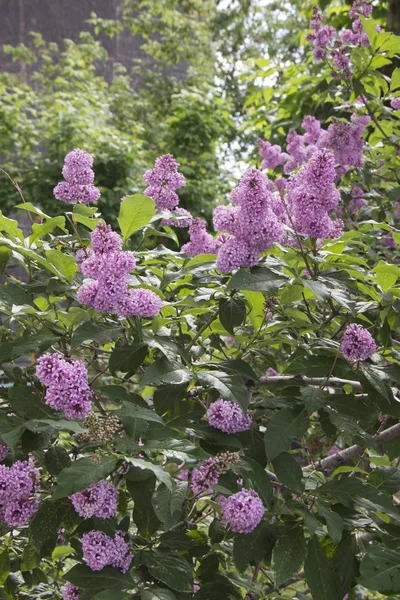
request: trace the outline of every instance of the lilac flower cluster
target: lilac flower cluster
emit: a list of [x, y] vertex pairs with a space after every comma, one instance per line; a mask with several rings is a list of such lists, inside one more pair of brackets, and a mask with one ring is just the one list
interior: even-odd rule
[[122, 241], [119, 235], [111, 230], [110, 226], [99, 222], [95, 230], [91, 234], [91, 247], [89, 251], [80, 250], [76, 255], [77, 261], [82, 261], [80, 267], [81, 272], [90, 279], [83, 284], [78, 291], [77, 298], [80, 303], [93, 307], [98, 313], [113, 312], [122, 317], [134, 316], [145, 317], [152, 317], [158, 314], [162, 306], [162, 302], [158, 295], [147, 289], [128, 289], [130, 272], [134, 270], [136, 265], [134, 257], [131, 252], [122, 251]]
[[103, 480], [90, 484], [85, 490], [76, 493], [70, 496], [74, 508], [79, 515], [85, 518], [89, 518], [93, 516], [106, 519], [116, 515], [117, 511], [117, 506], [119, 493], [117, 489], [112, 483]]
[[239, 457], [237, 453], [225, 452], [213, 458], [209, 458], [203, 463], [199, 465], [199, 469], [194, 469], [192, 473], [192, 490], [194, 495], [206, 492], [208, 493], [212, 491], [212, 486], [218, 483], [219, 477], [230, 469], [232, 465], [238, 461]]
[[0, 441], [0, 462], [4, 460], [7, 457], [9, 449], [8, 445], [5, 443]]
[[221, 502], [222, 515], [225, 522], [228, 522], [234, 532], [243, 533], [249, 533], [254, 530], [261, 521], [264, 515], [264, 509], [262, 501], [257, 493], [252, 489], [243, 489]]
[[247, 267], [255, 265], [259, 259], [260, 253], [271, 248], [275, 242], [283, 242], [285, 238], [285, 230], [278, 218], [284, 216], [284, 210], [279, 199], [275, 197], [271, 191], [271, 183], [264, 174], [256, 169], [251, 169], [243, 175], [239, 184], [233, 191], [230, 197], [232, 205], [226, 206], [218, 206], [214, 212], [214, 228], [223, 234], [219, 239], [219, 247], [216, 265], [221, 272], [230, 272], [239, 267]]
[[393, 98], [390, 103], [391, 107], [395, 110], [400, 110], [400, 97], [396, 98]]
[[93, 159], [91, 155], [79, 149], [74, 149], [64, 157], [64, 166], [62, 171], [65, 181], [58, 183], [54, 190], [54, 195], [56, 199], [67, 203], [77, 203], [90, 204], [96, 202], [100, 196], [100, 192], [98, 188], [93, 185], [94, 177], [94, 172], [92, 168], [93, 163]]
[[40, 489], [39, 482], [39, 474], [37, 469], [28, 461], [17, 461], [10, 468], [4, 465], [0, 465], [0, 522], [3, 521], [10, 527], [20, 527], [26, 524], [37, 509], [39, 505], [38, 493]]
[[313, 56], [315, 60], [321, 61], [329, 57], [333, 64], [333, 75], [348, 78], [352, 77], [352, 71], [350, 59], [350, 50], [351, 46], [369, 46], [369, 41], [368, 36], [364, 31], [360, 16], [368, 17], [372, 11], [372, 7], [367, 0], [355, 0], [349, 13], [349, 17], [353, 20], [352, 29], [344, 29], [338, 37], [336, 31], [333, 27], [323, 25], [323, 16], [318, 6], [314, 5], [312, 16], [310, 22], [310, 29], [313, 31], [307, 35], [307, 40], [314, 43]]
[[239, 405], [233, 402], [220, 398], [217, 401], [211, 404], [207, 411], [207, 420], [210, 425], [224, 432], [229, 434], [242, 432], [247, 430], [251, 427], [252, 419], [250, 415], [244, 415]]
[[184, 252], [190, 256], [193, 257], [199, 254], [213, 254], [217, 252], [217, 246], [211, 235], [206, 230], [206, 223], [204, 220], [197, 218], [193, 218], [190, 223], [189, 229], [190, 241], [181, 247], [181, 252]]
[[299, 172], [290, 179], [289, 187], [288, 203], [296, 231], [310, 237], [324, 239], [329, 237], [334, 226], [328, 212], [338, 205], [340, 197], [338, 190], [334, 186], [336, 176], [334, 155], [324, 149], [315, 153], [307, 164], [302, 167]]
[[79, 600], [80, 594], [80, 589], [69, 582], [67, 582], [64, 587], [63, 590], [63, 599], [66, 600]]
[[172, 217], [168, 219], [162, 219], [162, 225], [175, 226], [175, 227], [188, 228], [192, 223], [193, 217], [189, 211], [183, 208], [174, 208], [174, 212]]
[[268, 141], [264, 141], [260, 139], [258, 142], [259, 152], [263, 159], [261, 166], [262, 169], [274, 169], [279, 166], [285, 163], [287, 159], [287, 154], [282, 151], [280, 145], [273, 145]]
[[347, 170], [349, 166], [362, 167], [364, 163], [363, 156], [364, 141], [363, 136], [366, 127], [370, 121], [370, 117], [366, 115], [357, 117], [353, 114], [351, 117], [351, 123], [338, 121], [330, 125], [327, 131], [323, 132], [319, 140], [318, 144], [320, 148], [327, 148], [332, 150], [334, 154], [336, 163], [343, 169]]
[[364, 360], [371, 356], [377, 350], [377, 346], [369, 331], [358, 324], [351, 324], [345, 329], [341, 343], [340, 350], [344, 357], [351, 361], [355, 361]]
[[149, 186], [145, 189], [144, 193], [152, 198], [159, 209], [173, 209], [179, 204], [179, 197], [175, 191], [186, 184], [185, 177], [178, 171], [179, 163], [176, 162], [171, 154], [167, 154], [156, 159], [155, 164], [153, 169], [147, 170], [143, 176], [143, 181]]
[[37, 377], [42, 384], [47, 387], [46, 394], [46, 404], [55, 410], [63, 410], [67, 419], [81, 419], [86, 417], [89, 413], [91, 409], [91, 400], [92, 394], [88, 382], [88, 373], [84, 364], [76, 360], [68, 359], [61, 355], [47, 353], [38, 359], [38, 364], [36, 370]]
[[127, 572], [133, 557], [130, 551], [129, 545], [124, 541], [124, 532], [116, 530], [114, 540], [102, 532], [97, 530], [93, 530], [88, 533], [83, 535], [82, 540], [82, 547], [84, 559], [89, 568], [94, 571], [100, 571], [106, 566], [110, 566], [120, 568], [123, 574]]

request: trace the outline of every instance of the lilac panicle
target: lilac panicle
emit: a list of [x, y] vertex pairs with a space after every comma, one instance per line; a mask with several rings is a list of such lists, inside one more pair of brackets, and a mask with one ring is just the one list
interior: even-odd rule
[[173, 209], [179, 202], [179, 197], [175, 191], [186, 184], [184, 176], [178, 171], [179, 163], [176, 162], [171, 154], [166, 154], [156, 159], [154, 168], [145, 172], [143, 176], [143, 181], [149, 186], [145, 189], [144, 193], [152, 198], [159, 209]]
[[92, 169], [93, 159], [91, 155], [79, 149], [75, 149], [66, 155], [62, 172], [65, 181], [59, 182], [54, 189], [54, 195], [56, 199], [68, 203], [75, 203], [90, 204], [96, 202], [100, 196], [100, 191], [93, 185], [94, 177], [94, 173]]
[[264, 514], [264, 508], [261, 500], [257, 493], [253, 490], [242, 489], [241, 491], [229, 497], [221, 506], [223, 518], [227, 521], [234, 532], [243, 533], [249, 533], [254, 530], [261, 521]]
[[120, 531], [116, 531], [113, 539], [107, 536], [104, 532], [93, 530], [82, 536], [82, 547], [84, 560], [91, 570], [96, 571], [100, 571], [106, 566], [118, 567], [124, 574], [128, 571], [132, 558], [128, 545], [124, 540], [124, 533]]
[[85, 490], [76, 493], [70, 496], [74, 508], [79, 515], [85, 518], [89, 518], [93, 516], [106, 519], [116, 515], [118, 499], [119, 494], [117, 488], [111, 483], [103, 480], [90, 484]]
[[340, 349], [344, 357], [351, 361], [355, 361], [364, 360], [371, 356], [378, 349], [375, 341], [369, 332], [359, 324], [350, 324], [345, 330], [342, 339]]
[[239, 405], [233, 402], [220, 398], [217, 401], [211, 404], [207, 411], [207, 420], [210, 425], [228, 434], [237, 433], [248, 430], [251, 427], [252, 419], [250, 415], [244, 415]]
[[55, 410], [63, 410], [67, 419], [81, 419], [87, 416], [91, 409], [91, 400], [92, 394], [88, 382], [88, 374], [85, 365], [77, 360], [67, 359], [57, 354], [46, 354], [39, 358], [36, 373], [41, 383], [47, 387], [46, 394], [46, 403]]
[[191, 222], [189, 229], [190, 241], [182, 246], [181, 251], [193, 257], [199, 254], [212, 254], [216, 253], [216, 243], [212, 238], [212, 237], [206, 230], [206, 222], [203, 220], [195, 217]]
[[67, 582], [64, 587], [63, 590], [63, 600], [79, 600], [80, 594], [80, 589], [69, 582]]
[[10, 468], [4, 465], [0, 465], [0, 522], [3, 521], [10, 527], [20, 527], [27, 524], [31, 517], [38, 508], [39, 504], [38, 492], [40, 488], [39, 483], [39, 471], [28, 461], [17, 461]]
[[208, 493], [212, 491], [212, 486], [218, 483], [219, 477], [230, 469], [232, 465], [238, 461], [239, 457], [238, 453], [225, 452], [207, 460], [199, 465], [199, 469], [194, 469], [192, 473], [192, 490], [194, 495], [206, 492]]

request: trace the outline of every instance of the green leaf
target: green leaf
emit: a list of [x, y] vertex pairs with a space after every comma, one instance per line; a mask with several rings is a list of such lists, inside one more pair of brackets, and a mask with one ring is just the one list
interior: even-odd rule
[[133, 423], [131, 422], [137, 419], [141, 419], [147, 422], [154, 422], [159, 424], [165, 426], [165, 424], [161, 417], [153, 410], [139, 406], [131, 402], [124, 400], [122, 403], [122, 408], [118, 410], [116, 414], [123, 422], [124, 426], [128, 426], [132, 427]]
[[368, 478], [368, 482], [372, 484], [376, 488], [392, 495], [397, 493], [400, 489], [400, 469], [396, 467], [388, 466], [379, 466], [374, 469]]
[[244, 456], [239, 459], [237, 464], [235, 465], [234, 470], [240, 474], [243, 479], [245, 486], [255, 490], [260, 496], [265, 504], [270, 507], [273, 501], [273, 488], [269, 477], [264, 468], [257, 462], [251, 458]]
[[256, 267], [251, 270], [251, 272], [239, 269], [232, 277], [227, 287], [230, 290], [244, 290], [274, 293], [281, 287], [283, 286], [287, 278], [284, 275], [266, 267]]
[[361, 575], [358, 583], [369, 589], [387, 595], [400, 592], [400, 552], [396, 550], [381, 546], [371, 546], [368, 550], [361, 562], [360, 569]]
[[350, 508], [354, 506], [359, 506], [374, 513], [379, 512], [384, 512], [399, 520], [399, 514], [397, 509], [386, 495], [380, 492], [368, 483], [356, 478], [345, 478], [338, 481], [334, 480], [324, 484], [317, 489], [320, 496], [325, 496]]
[[113, 323], [92, 322], [88, 321], [80, 325], [73, 333], [71, 341], [71, 351], [73, 351], [84, 342], [89, 340], [104, 345], [116, 340], [123, 335], [123, 328]]
[[67, 452], [62, 448], [58, 446], [54, 446], [49, 448], [45, 455], [45, 465], [50, 474], [54, 476], [58, 476], [62, 470], [70, 465], [71, 461]]
[[336, 587], [338, 588], [340, 599], [356, 585], [356, 580], [359, 574], [359, 568], [356, 556], [358, 550], [356, 537], [353, 535], [346, 535], [339, 545], [335, 549], [334, 553], [331, 560], [331, 565], [335, 574], [336, 580]]
[[189, 382], [194, 375], [180, 363], [168, 360], [164, 357], [158, 359], [148, 367], [141, 381], [142, 385], [167, 385], [169, 384], [178, 385]]
[[397, 280], [400, 275], [400, 269], [398, 266], [380, 261], [377, 265], [371, 272], [376, 274], [376, 279], [383, 292], [385, 293], [395, 284]]
[[169, 529], [178, 522], [182, 514], [183, 504], [187, 496], [188, 483], [183, 481], [176, 484], [174, 482], [171, 491], [163, 484], [161, 484], [152, 496], [152, 504], [155, 512], [159, 520], [164, 524], [165, 530]]
[[193, 592], [193, 580], [192, 569], [186, 560], [178, 554], [174, 552], [165, 553], [158, 551], [147, 551], [142, 553], [142, 559], [144, 563], [153, 577], [162, 582], [172, 589], [181, 592]]
[[54, 417], [54, 412], [50, 407], [46, 405], [43, 399], [39, 395], [38, 390], [30, 386], [15, 385], [9, 389], [8, 394], [10, 405], [14, 412], [19, 415], [23, 415], [27, 419], [36, 419]]
[[329, 535], [336, 544], [340, 542], [344, 525], [344, 522], [340, 515], [338, 514], [327, 505], [321, 503], [317, 503], [317, 513], [325, 520]]
[[306, 542], [304, 537], [303, 528], [300, 526], [296, 526], [284, 533], [278, 540], [273, 549], [272, 556], [272, 567], [275, 573], [275, 584], [278, 586], [284, 583], [297, 573], [304, 561], [306, 554]]
[[155, 202], [150, 198], [141, 194], [134, 194], [136, 195], [126, 197], [121, 203], [118, 220], [123, 236], [123, 240], [126, 241], [135, 231], [148, 224], [155, 213]]
[[296, 491], [302, 491], [304, 488], [304, 484], [302, 479], [303, 473], [299, 464], [291, 454], [287, 452], [281, 452], [272, 462], [275, 473], [281, 483], [290, 488]]
[[[160, 482], [164, 483], [168, 489], [172, 491], [173, 487], [173, 481], [168, 473], [162, 469], [162, 467], [145, 460], [137, 458], [126, 457], [126, 460], [133, 466], [138, 468], [142, 470], [147, 470], [152, 472]], [[127, 477], [129, 480], [129, 472]]]
[[335, 581], [335, 577], [323, 548], [315, 535], [309, 541], [307, 549], [307, 555], [304, 566], [306, 580], [312, 594], [313, 600], [342, 600], [337, 591]]
[[33, 223], [32, 226], [32, 233], [29, 238], [29, 245], [31, 245], [37, 240], [54, 231], [57, 227], [65, 232], [68, 232], [65, 228], [65, 218], [61, 216], [52, 218], [48, 218], [45, 223], [41, 224]]
[[309, 424], [308, 418], [304, 409], [299, 407], [291, 409], [283, 409], [273, 416], [268, 424], [264, 439], [267, 456], [269, 462], [273, 461], [276, 457], [288, 448], [293, 438], [300, 438], [306, 431]]
[[57, 341], [57, 336], [47, 334], [45, 335], [30, 335], [26, 337], [21, 337], [9, 342], [6, 342], [1, 345], [0, 352], [0, 363], [6, 362], [10, 362], [23, 355], [40, 350], [42, 352], [48, 349], [51, 345]]
[[[137, 527], [140, 534], [146, 539], [151, 539], [152, 535], [156, 532], [161, 525], [154, 511], [151, 500], [156, 486], [156, 477], [150, 472], [137, 469], [131, 469], [128, 475], [131, 478], [135, 476], [136, 480], [127, 479], [126, 484], [129, 492], [134, 502], [133, 520]], [[136, 479], [141, 476], [146, 478], [142, 480]]]
[[100, 592], [93, 597], [93, 600], [131, 600], [133, 595], [129, 592], [125, 592], [116, 590], [107, 589]]
[[234, 334], [234, 328], [240, 326], [244, 321], [246, 314], [246, 306], [244, 300], [235, 296], [234, 296], [227, 298], [221, 298], [219, 301], [219, 318], [223, 326], [229, 333]]
[[181, 385], [173, 385], [162, 387], [156, 390], [153, 395], [153, 401], [155, 409], [160, 416], [171, 410], [182, 400], [186, 397], [187, 391], [187, 384]]
[[5, 549], [0, 555], [0, 586], [4, 585], [3, 584], [6, 580], [10, 572], [10, 562], [8, 553]]
[[18, 227], [18, 221], [10, 219], [4, 216], [0, 210], [0, 231], [5, 232], [12, 241], [16, 241], [16, 237], [22, 244], [24, 241], [24, 237], [22, 231]]
[[327, 397], [327, 393], [319, 388], [309, 386], [301, 389], [301, 393], [302, 399], [307, 411], [310, 416], [315, 412], [317, 412], [320, 408], [324, 406]]
[[52, 498], [54, 500], [66, 497], [71, 495], [86, 488], [90, 483], [98, 481], [105, 478], [115, 470], [118, 460], [113, 457], [107, 456], [101, 458], [99, 462], [94, 463], [88, 458], [83, 458], [79, 459], [67, 467], [63, 469], [59, 475], [57, 486]]
[[398, 67], [394, 69], [391, 76], [391, 91], [393, 91], [399, 88], [400, 88], [400, 68]]
[[40, 549], [40, 546], [52, 541], [55, 546], [57, 539], [58, 531], [66, 512], [65, 506], [60, 502], [53, 502], [47, 499], [42, 501], [39, 508], [30, 521], [29, 526], [30, 537], [37, 548]]
[[66, 545], [62, 545], [64, 546], [58, 546], [53, 550], [52, 555], [52, 560], [55, 562], [63, 559], [69, 556], [75, 552], [74, 548], [70, 546]]
[[157, 588], [153, 588], [150, 590], [142, 590], [141, 595], [141, 600], [177, 600], [173, 592], [167, 589]]
[[74, 585], [82, 589], [92, 589], [94, 590], [107, 588], [110, 589], [128, 589], [134, 587], [134, 583], [129, 574], [122, 574], [118, 569], [110, 567], [106, 567], [100, 571], [95, 572], [85, 565], [79, 564], [74, 566], [71, 570], [66, 573], [63, 577]]
[[148, 350], [148, 345], [144, 343], [132, 345], [120, 346], [114, 349], [110, 357], [109, 364], [110, 372], [115, 375], [117, 371], [124, 373], [134, 373], [143, 362], [145, 360]]
[[63, 275], [68, 282], [70, 282], [73, 280], [74, 276], [78, 269], [74, 256], [67, 255], [57, 249], [53, 249], [46, 251], [46, 260], [55, 267], [61, 275]]
[[261, 522], [250, 534], [236, 534], [234, 538], [233, 549], [233, 556], [237, 569], [241, 572], [245, 571], [248, 565], [254, 563], [259, 563], [272, 549], [276, 539], [274, 533], [274, 526], [265, 522]]
[[197, 374], [198, 379], [204, 386], [216, 389], [224, 399], [235, 402], [240, 405], [244, 413], [247, 409], [249, 398], [249, 393], [240, 376], [224, 372], [225, 371], [199, 371]]
[[40, 565], [40, 558], [37, 549], [33, 545], [29, 544], [24, 547], [21, 558], [21, 571], [31, 571]]

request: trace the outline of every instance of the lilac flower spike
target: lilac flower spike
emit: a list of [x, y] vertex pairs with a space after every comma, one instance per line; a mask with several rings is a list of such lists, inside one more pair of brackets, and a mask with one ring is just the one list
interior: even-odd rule
[[371, 356], [377, 350], [377, 346], [369, 331], [358, 324], [351, 324], [345, 329], [341, 343], [340, 350], [344, 357], [351, 361], [355, 361], [364, 360]]
[[20, 527], [26, 524], [37, 509], [39, 505], [38, 493], [40, 488], [39, 485], [39, 472], [29, 461], [17, 461], [10, 468], [4, 465], [0, 465], [0, 522], [4, 521], [9, 527]]
[[130, 552], [128, 544], [124, 540], [124, 533], [116, 530], [114, 540], [102, 532], [97, 530], [93, 530], [82, 536], [82, 547], [84, 559], [89, 568], [94, 571], [100, 571], [106, 566], [110, 566], [120, 568], [123, 573], [127, 572], [133, 557]]
[[114, 485], [109, 482], [103, 480], [90, 484], [85, 490], [76, 493], [70, 496], [74, 508], [79, 515], [85, 518], [89, 518], [94, 516], [106, 519], [113, 516], [117, 513], [118, 491]]
[[75, 203], [90, 204], [96, 202], [100, 196], [100, 191], [93, 185], [94, 177], [94, 172], [92, 168], [93, 163], [93, 159], [91, 155], [79, 149], [75, 149], [67, 154], [64, 160], [64, 166], [62, 171], [65, 181], [58, 183], [54, 190], [54, 196], [59, 200], [69, 203]]
[[171, 154], [166, 154], [156, 159], [154, 168], [145, 172], [143, 176], [143, 181], [149, 186], [145, 189], [144, 193], [152, 198], [159, 209], [172, 209], [179, 204], [179, 198], [175, 190], [185, 185], [186, 181], [183, 175], [178, 171], [179, 163], [176, 162]]
[[229, 524], [234, 532], [243, 533], [249, 533], [254, 530], [261, 521], [264, 514], [264, 508], [261, 500], [257, 493], [253, 490], [242, 489], [241, 491], [231, 496], [222, 503], [222, 513], [223, 517]]
[[88, 374], [85, 365], [77, 360], [67, 359], [58, 354], [49, 354], [47, 353], [38, 359], [38, 364], [36, 370], [37, 377], [41, 383], [47, 387], [46, 394], [46, 404], [55, 410], [63, 410], [67, 419], [81, 419], [86, 417], [89, 413], [91, 409], [91, 400], [92, 394], [88, 382]]
[[79, 600], [80, 594], [80, 589], [69, 582], [67, 582], [64, 587], [63, 590], [63, 600]]
[[207, 411], [207, 420], [210, 425], [226, 433], [230, 434], [242, 432], [247, 430], [251, 427], [252, 419], [250, 415], [244, 415], [239, 405], [234, 402], [228, 401], [220, 397], [217, 401], [211, 404]]

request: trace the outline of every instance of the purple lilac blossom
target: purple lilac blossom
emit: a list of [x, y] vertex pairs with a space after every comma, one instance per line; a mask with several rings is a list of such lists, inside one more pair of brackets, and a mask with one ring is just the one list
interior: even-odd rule
[[295, 228], [297, 232], [309, 237], [324, 239], [329, 237], [333, 227], [333, 223], [328, 213], [338, 205], [340, 196], [334, 185], [336, 177], [334, 155], [326, 150], [322, 150], [315, 153], [307, 164], [302, 167], [290, 180], [288, 201]]
[[239, 405], [233, 402], [220, 398], [217, 401], [211, 404], [207, 411], [207, 420], [210, 425], [228, 434], [237, 433], [248, 430], [251, 426], [252, 422], [252, 418], [248, 415], [244, 415], [242, 410]]
[[212, 486], [218, 483], [219, 477], [230, 469], [230, 467], [238, 461], [239, 455], [235, 453], [225, 452], [207, 460], [199, 465], [199, 469], [193, 469], [191, 485], [194, 496], [195, 495], [212, 492]]
[[37, 376], [40, 382], [47, 387], [46, 394], [46, 404], [55, 410], [63, 410], [67, 419], [81, 419], [87, 416], [91, 409], [91, 400], [92, 394], [88, 382], [88, 374], [85, 365], [77, 360], [67, 359], [58, 354], [46, 354], [38, 359], [38, 365], [36, 371]]
[[398, 245], [399, 244], [395, 241], [391, 232], [389, 232], [383, 236], [381, 242], [386, 246], [392, 249], [395, 249]]
[[79, 149], [75, 149], [66, 155], [62, 172], [65, 181], [59, 182], [54, 189], [54, 195], [56, 199], [69, 203], [76, 203], [89, 204], [94, 203], [100, 198], [100, 192], [98, 188], [93, 185], [94, 177], [94, 173], [92, 169], [93, 159], [91, 155]]
[[400, 96], [399, 98], [395, 98], [391, 100], [390, 104], [393, 109], [396, 110], [400, 110]]
[[353, 187], [351, 193], [351, 200], [349, 204], [349, 210], [354, 213], [356, 212], [365, 206], [366, 206], [367, 202], [364, 198], [364, 193], [362, 189], [358, 187]]
[[79, 515], [84, 518], [97, 517], [106, 519], [116, 515], [118, 499], [119, 494], [117, 488], [111, 483], [104, 480], [90, 484], [85, 490], [76, 493], [70, 496], [74, 508]]
[[230, 198], [232, 205], [225, 207], [217, 207], [214, 212], [214, 227], [226, 237], [219, 244], [216, 266], [222, 272], [230, 272], [239, 267], [250, 267], [257, 263], [260, 253], [269, 249], [276, 242], [283, 242], [285, 238], [285, 230], [276, 213], [280, 207], [280, 202], [271, 191], [272, 184], [264, 174], [256, 169], [250, 169], [242, 177], [239, 184], [232, 192]]
[[149, 186], [145, 189], [144, 193], [152, 198], [159, 209], [173, 209], [179, 202], [179, 197], [175, 191], [186, 184], [184, 176], [178, 171], [179, 163], [176, 162], [171, 154], [166, 154], [156, 159], [154, 168], [146, 171], [143, 176], [143, 181]]
[[287, 154], [283, 152], [279, 145], [273, 145], [268, 141], [264, 141], [260, 139], [258, 142], [259, 153], [263, 160], [261, 164], [261, 169], [274, 169], [281, 165], [285, 162], [287, 158]]
[[184, 252], [190, 256], [193, 257], [199, 254], [213, 254], [217, 252], [216, 244], [211, 235], [206, 230], [206, 222], [203, 220], [198, 218], [194, 218], [191, 223], [189, 229], [190, 241], [181, 247], [181, 252]]
[[268, 368], [267, 373], [267, 377], [274, 377], [279, 376], [279, 374], [276, 370], [272, 368]]
[[344, 357], [351, 361], [355, 361], [364, 360], [371, 356], [377, 350], [377, 346], [369, 331], [358, 324], [351, 324], [345, 329], [341, 343], [340, 350]]
[[119, 316], [126, 317], [130, 316], [145, 317], [155, 317], [161, 310], [163, 303], [159, 296], [153, 291], [143, 288], [137, 288], [133, 289], [129, 289], [125, 295], [118, 304], [116, 308], [116, 312]]
[[0, 461], [2, 461], [7, 457], [9, 449], [8, 445], [5, 443], [0, 441]]
[[39, 506], [39, 502], [38, 493], [40, 489], [39, 482], [39, 471], [28, 461], [17, 461], [10, 468], [4, 465], [0, 465], [0, 522], [3, 521], [10, 527], [20, 527], [28, 523], [31, 517]]
[[130, 553], [128, 544], [124, 540], [124, 534], [120, 531], [116, 531], [113, 539], [107, 536], [104, 532], [93, 530], [88, 533], [83, 535], [82, 540], [82, 547], [84, 560], [91, 570], [96, 571], [100, 571], [106, 566], [111, 566], [120, 568], [123, 573], [127, 572], [132, 559], [132, 554]]
[[264, 514], [264, 508], [261, 500], [257, 493], [253, 490], [242, 489], [241, 491], [229, 497], [221, 506], [224, 519], [228, 522], [234, 532], [243, 533], [249, 533], [254, 530], [261, 521]]
[[79, 600], [80, 594], [80, 589], [69, 582], [67, 582], [64, 587], [63, 590], [63, 600]]
[[336, 163], [342, 167], [350, 167], [348, 166], [362, 167], [364, 163], [363, 154], [364, 144], [363, 135], [365, 128], [369, 121], [369, 117], [361, 117], [352, 119], [353, 123], [336, 122], [331, 124], [328, 129], [320, 139], [319, 146], [331, 149], [334, 154]]

